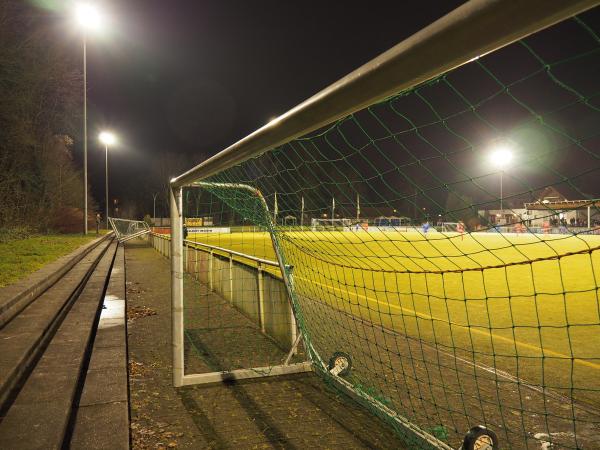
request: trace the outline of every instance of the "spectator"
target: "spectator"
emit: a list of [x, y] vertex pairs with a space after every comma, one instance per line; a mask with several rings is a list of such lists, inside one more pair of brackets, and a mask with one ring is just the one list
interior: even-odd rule
[[99, 229], [101, 220], [101, 216], [99, 212], [96, 215], [96, 233], [98, 236], [99, 232]]

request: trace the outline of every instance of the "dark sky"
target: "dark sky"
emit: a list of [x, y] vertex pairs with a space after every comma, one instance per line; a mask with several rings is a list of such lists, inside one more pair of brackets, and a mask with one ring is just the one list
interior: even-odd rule
[[[136, 216], [152, 210], [152, 193], [158, 191], [167, 178], [188, 169], [240, 139], [462, 4], [459, 0], [422, 0], [351, 2], [292, 1], [160, 0], [97, 0], [109, 20], [102, 32], [88, 37], [88, 87], [89, 171], [93, 197], [102, 205], [104, 198], [104, 152], [97, 140], [99, 130], [109, 128], [118, 134], [120, 142], [110, 153], [110, 198], [119, 198], [122, 206], [137, 204]], [[490, 170], [485, 146], [504, 132], [509, 132], [520, 120], [535, 119], [535, 114], [545, 114], [570, 136], [576, 136], [568, 152], [561, 142], [560, 132], [550, 132], [553, 146], [543, 143], [538, 134], [520, 137], [525, 164], [516, 165], [507, 177], [505, 187], [532, 197], [533, 187], [559, 183], [575, 197], [600, 195], [597, 186], [597, 142], [588, 140], [579, 146], [577, 139], [593, 137], [600, 110], [596, 96], [600, 67], [598, 39], [582, 25], [572, 20], [525, 40], [527, 45], [516, 44], [450, 73], [445, 83], [424, 87], [423, 94], [400, 98], [397, 105], [416, 123], [423, 125], [431, 121], [427, 97], [441, 114], [451, 114], [488, 98], [477, 111], [477, 118], [462, 113], [452, 125], [462, 136], [479, 145], [480, 155], [464, 150], [452, 157], [458, 165], [474, 172], [459, 174], [446, 170], [452, 160], [440, 154], [409, 175], [422, 187], [434, 182], [431, 173], [439, 173], [448, 182], [463, 179], [463, 193], [483, 202], [482, 191], [496, 192], [497, 177]], [[65, 5], [73, 0], [28, 0], [39, 5], [64, 5], [55, 9], [62, 23], [57, 32], [79, 58], [81, 53], [81, 33], [77, 31]], [[451, 151], [452, 140], [445, 130], [428, 129], [432, 138], [444, 152]], [[571, 61], [526, 79], [499, 95], [497, 90], [562, 59]], [[582, 16], [592, 31], [600, 29], [600, 12], [598, 8]], [[423, 136], [417, 136], [420, 143], [406, 142], [424, 161], [432, 145], [421, 147]], [[578, 108], [550, 117], [552, 110], [573, 100]], [[75, 152], [81, 162], [82, 144], [76, 135]], [[539, 158], [536, 153], [551, 147], [560, 150]], [[399, 158], [409, 154], [396, 150], [387, 152]], [[440, 188], [439, 202], [444, 203], [446, 191]], [[484, 176], [477, 190], [473, 177]], [[581, 171], [591, 164], [595, 168], [583, 176]], [[592, 103], [579, 101], [577, 95], [583, 95]], [[453, 89], [458, 88], [466, 97], [460, 98]], [[553, 126], [545, 121], [544, 132]], [[412, 188], [398, 188], [403, 192], [412, 192]], [[419, 202], [431, 200], [427, 193]], [[485, 125], [489, 120], [496, 128]]]
[[119, 134], [121, 144], [110, 155], [111, 192], [120, 198], [137, 183], [141, 190], [152, 166], [165, 151], [187, 154], [191, 166], [238, 140], [392, 46], [458, 6], [462, 1], [439, 0], [344, 2], [300, 1], [152, 0], [107, 1], [103, 6], [112, 22], [103, 35], [88, 39], [88, 67], [90, 155], [89, 168], [93, 194], [100, 202], [103, 197], [104, 157], [95, 140], [99, 128], [107, 126]]

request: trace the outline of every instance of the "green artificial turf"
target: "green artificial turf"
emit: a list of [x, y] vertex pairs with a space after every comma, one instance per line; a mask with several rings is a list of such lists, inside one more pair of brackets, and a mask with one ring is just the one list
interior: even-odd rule
[[[346, 314], [411, 337], [445, 351], [473, 355], [477, 361], [492, 366], [539, 385], [551, 386], [575, 396], [598, 402], [600, 395], [600, 310], [598, 287], [600, 279], [600, 236], [584, 236], [478, 233], [465, 235], [434, 233], [424, 236], [420, 233], [378, 232], [301, 232], [282, 232], [279, 236], [284, 260], [293, 266], [295, 291], [299, 297], [325, 303]], [[269, 234], [245, 232], [214, 235], [189, 235], [189, 239], [276, 261]], [[310, 308], [311, 302], [301, 302], [300, 307]]]

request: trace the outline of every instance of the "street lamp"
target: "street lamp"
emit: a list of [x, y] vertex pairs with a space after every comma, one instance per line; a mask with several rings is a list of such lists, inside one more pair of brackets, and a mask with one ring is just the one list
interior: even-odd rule
[[85, 3], [77, 4], [76, 11], [76, 17], [78, 24], [83, 31], [83, 89], [84, 129], [84, 235], [88, 233], [88, 215], [87, 192], [88, 188], [87, 175], [87, 51], [86, 47], [87, 35], [88, 30], [99, 30], [102, 20], [101, 16], [95, 6]]
[[490, 159], [492, 164], [500, 169], [500, 209], [503, 215], [503, 177], [504, 169], [509, 165], [513, 158], [513, 154], [511, 150], [508, 146], [498, 146], [492, 151], [490, 155]]
[[100, 133], [99, 138], [100, 142], [104, 144], [105, 148], [105, 209], [106, 207], [105, 214], [106, 229], [108, 229], [108, 212], [109, 214], [108, 205], [108, 200], [109, 202], [108, 193], [108, 146], [112, 145], [116, 142], [116, 138], [114, 134], [108, 131], [104, 131]]
[[158, 192], [153, 194], [153, 223], [155, 227], [156, 225], [156, 199], [159, 194]]

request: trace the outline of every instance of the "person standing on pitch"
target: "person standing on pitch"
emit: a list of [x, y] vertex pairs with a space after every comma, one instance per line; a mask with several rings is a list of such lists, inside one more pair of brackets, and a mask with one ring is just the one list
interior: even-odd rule
[[424, 234], [428, 234], [427, 233], [430, 227], [430, 224], [428, 220], [424, 223], [423, 222], [422, 229]]

